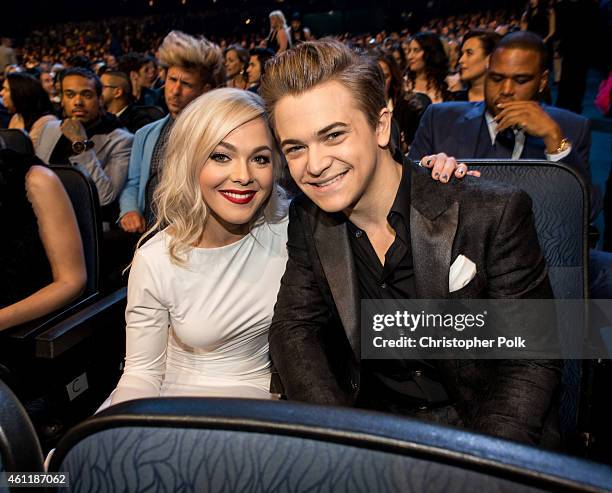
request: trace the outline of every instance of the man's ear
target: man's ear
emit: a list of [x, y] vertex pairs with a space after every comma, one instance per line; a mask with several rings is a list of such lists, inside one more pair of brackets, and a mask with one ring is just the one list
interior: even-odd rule
[[548, 83], [549, 71], [550, 70], [544, 70], [540, 78], [539, 87], [538, 92], [541, 93], [546, 89]]
[[391, 128], [392, 116], [390, 110], [386, 107], [380, 110], [376, 131], [377, 143], [379, 147], [384, 148], [388, 146], [390, 141], [391, 135]]

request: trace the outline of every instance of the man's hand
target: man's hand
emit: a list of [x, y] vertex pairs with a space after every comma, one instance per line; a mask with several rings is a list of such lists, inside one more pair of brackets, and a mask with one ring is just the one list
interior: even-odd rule
[[532, 136], [542, 138], [546, 146], [546, 150], [550, 155], [556, 152], [563, 138], [562, 132], [559, 126], [543, 109], [540, 104], [534, 101], [513, 101], [505, 103], [501, 103], [497, 105], [501, 110], [495, 118], [497, 122], [497, 132], [503, 132], [506, 128], [517, 127]]
[[140, 213], [136, 211], [130, 211], [121, 217], [120, 221], [120, 225], [123, 230], [129, 233], [144, 233], [146, 225], [144, 217]]
[[456, 178], [461, 179], [468, 175], [480, 177], [480, 171], [468, 171], [468, 166], [462, 162], [458, 164], [455, 158], [448, 156], [444, 153], [439, 153], [439, 154], [424, 156], [420, 162], [421, 166], [432, 169], [432, 179], [447, 183], [454, 172]]
[[66, 118], [62, 123], [60, 128], [64, 136], [73, 143], [78, 141], [82, 141], [87, 140], [87, 135], [85, 129], [82, 124], [78, 119], [74, 118]]

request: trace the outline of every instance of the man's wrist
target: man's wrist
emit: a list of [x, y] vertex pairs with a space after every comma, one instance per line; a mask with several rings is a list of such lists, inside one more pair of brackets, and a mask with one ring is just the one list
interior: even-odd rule
[[559, 128], [557, 128], [552, 131], [544, 138], [544, 142], [546, 147], [546, 154], [555, 154], [563, 151], [562, 147], [567, 145], [568, 142]]

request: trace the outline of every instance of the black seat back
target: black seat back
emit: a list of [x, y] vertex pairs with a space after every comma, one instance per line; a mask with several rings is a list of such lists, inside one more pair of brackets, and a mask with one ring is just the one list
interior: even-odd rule
[[33, 145], [28, 135], [24, 131], [17, 129], [0, 129], [0, 150], [10, 150], [17, 154], [28, 157], [34, 157], [34, 150]]
[[99, 199], [95, 186], [90, 178], [83, 173], [76, 167], [59, 165], [54, 165], [50, 167], [59, 176], [70, 198], [76, 215], [83, 244], [87, 273], [87, 284], [84, 296], [89, 296], [99, 291], [99, 277], [101, 241], [102, 236]]
[[513, 185], [526, 191], [532, 199], [536, 227], [541, 247], [548, 266], [550, 280], [556, 299], [579, 299], [588, 297], [588, 199], [585, 185], [579, 174], [572, 168], [564, 164], [544, 161], [474, 160], [465, 162], [470, 168], [481, 171], [483, 178]]
[[[589, 291], [588, 262], [588, 198], [586, 185], [580, 175], [572, 168], [564, 164], [545, 161], [474, 160], [465, 162], [471, 169], [481, 171], [482, 178], [512, 185], [522, 189], [528, 193], [532, 199], [536, 230], [548, 267], [549, 277], [555, 297], [559, 299], [587, 299]], [[563, 392], [560, 403], [561, 430], [567, 440], [572, 440], [580, 429], [587, 427], [587, 423], [579, 423], [583, 418], [582, 408], [588, 407], [588, 397], [585, 393], [583, 382], [588, 376], [590, 363], [577, 360], [566, 360], [563, 369]], [[587, 306], [584, 315], [588, 317]]]
[[0, 474], [8, 472], [43, 472], [43, 461], [41, 448], [33, 426], [25, 410], [17, 398], [4, 382], [0, 380]]
[[132, 401], [114, 406], [76, 426], [62, 439], [53, 456], [50, 470], [68, 472], [73, 491], [138, 491], [146, 488], [157, 491], [300, 491], [366, 492], [571, 491], [603, 491], [612, 484], [612, 468], [499, 439], [415, 420], [351, 409], [259, 400], [233, 399], [164, 398]]

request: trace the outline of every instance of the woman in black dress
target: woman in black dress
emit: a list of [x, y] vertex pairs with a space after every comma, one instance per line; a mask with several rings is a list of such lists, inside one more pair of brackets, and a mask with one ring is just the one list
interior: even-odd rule
[[46, 315], [66, 305], [83, 291], [87, 277], [81, 239], [75, 215], [70, 200], [59, 179], [50, 169], [43, 166], [31, 166], [25, 159], [9, 150], [3, 149], [0, 141], [0, 220], [3, 226], [3, 238], [0, 245], [0, 331]]

